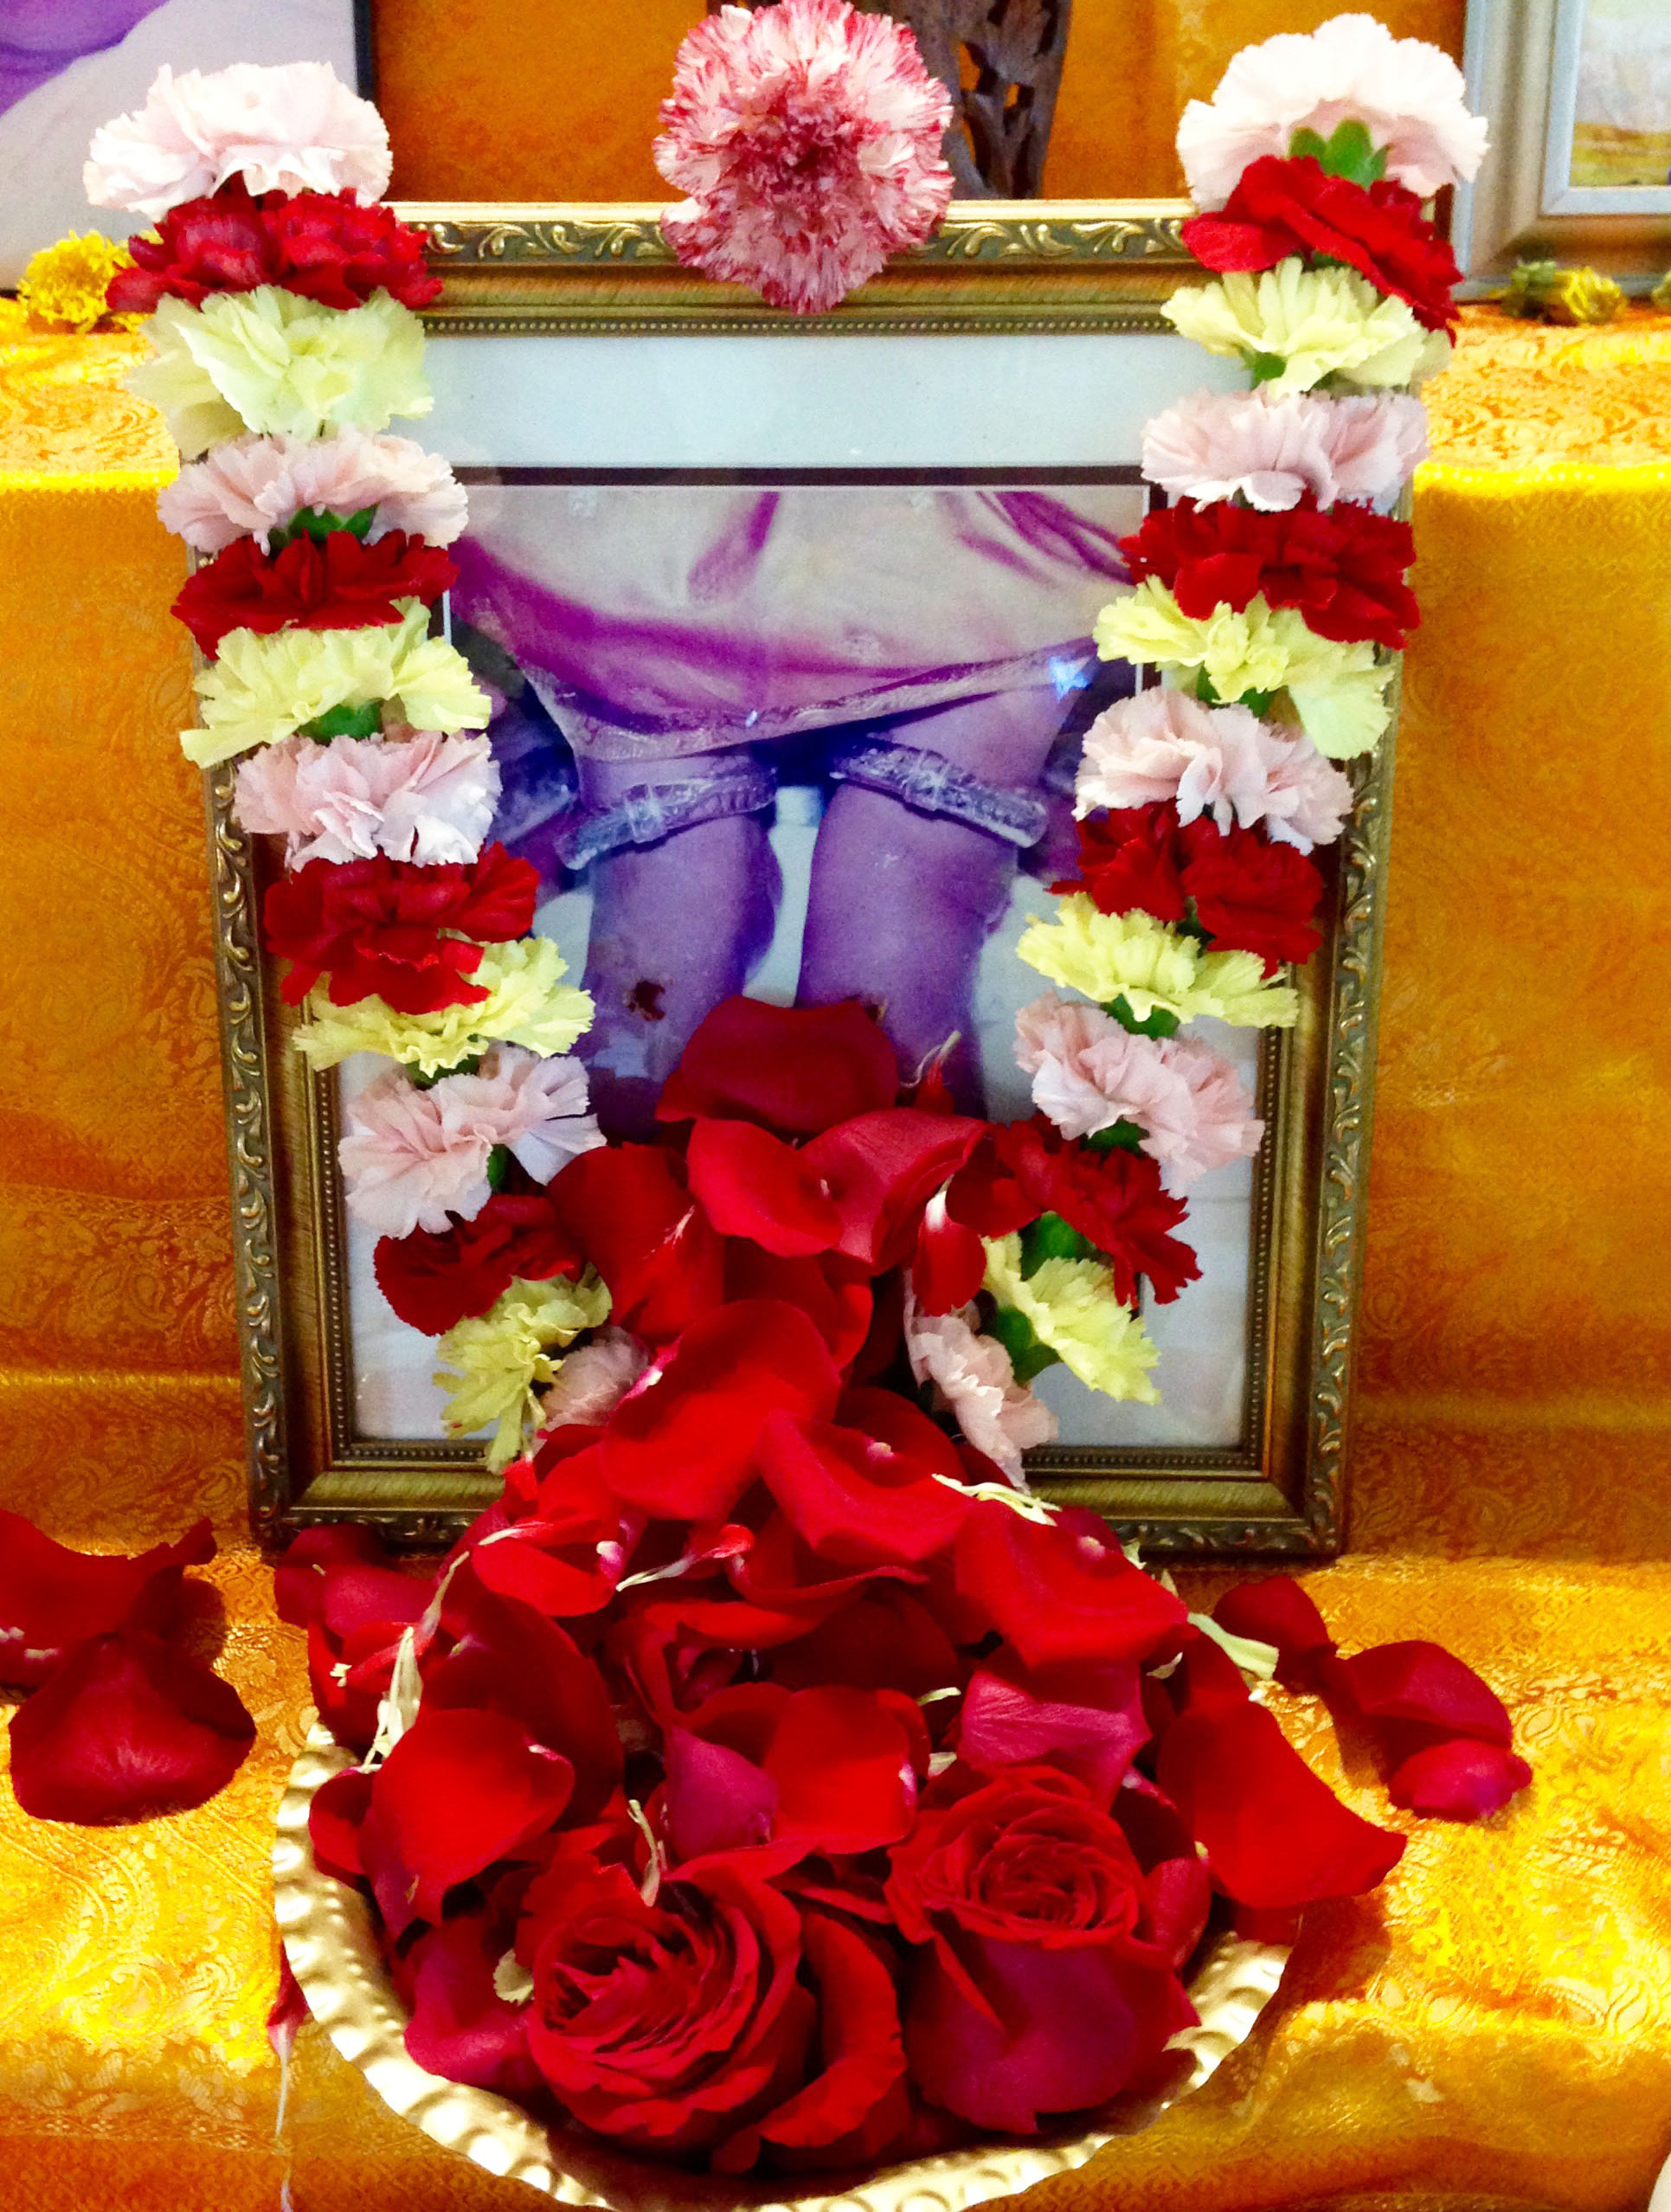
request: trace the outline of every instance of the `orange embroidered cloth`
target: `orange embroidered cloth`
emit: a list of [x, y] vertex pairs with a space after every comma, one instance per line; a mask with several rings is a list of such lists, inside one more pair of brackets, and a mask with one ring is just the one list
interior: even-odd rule
[[[1671, 944], [1658, 904], [1671, 781], [1671, 320], [1642, 314], [1593, 337], [1526, 330], [1472, 310], [1456, 366], [1431, 390], [1436, 453], [1417, 489], [1424, 625], [1409, 659], [1399, 757], [1353, 1484], [1353, 1556], [1309, 1579], [1347, 1646], [1409, 1634], [1447, 1641], [1507, 1699], [1538, 1778], [1526, 1797], [1482, 1829], [1413, 1823], [1407, 1856], [1379, 1897], [1316, 1914], [1271, 2016], [1205, 2093], [1036, 2200], [1057, 2212], [1637, 2212], [1671, 2144], [1671, 1314], [1658, 1249], [1666, 1206]], [[184, 563], [151, 511], [168, 455], [157, 423], [113, 388], [135, 341], [94, 338], [0, 350], [0, 782], [8, 807], [0, 927], [0, 1500], [75, 1545], [136, 1550], [209, 1511], [224, 1543], [202, 1628], [260, 1724], [258, 1746], [230, 1790], [198, 1812], [127, 1830], [88, 1832], [28, 1822], [0, 1787], [0, 2201], [9, 2212], [278, 2212], [286, 2180], [296, 2212], [489, 2212], [537, 2200], [466, 2167], [391, 2118], [318, 2035], [304, 2031], [279, 2133], [279, 2073], [262, 2034], [276, 1973], [266, 1850], [307, 1694], [299, 1636], [274, 1622], [265, 1567], [242, 1539], [241, 1441], [200, 800], [172, 736], [190, 715], [187, 657], [164, 617]], [[1304, 1707], [1289, 1715], [1319, 1768], [1378, 1818], [1379, 1791], [1340, 1768], [1331, 1730]]]

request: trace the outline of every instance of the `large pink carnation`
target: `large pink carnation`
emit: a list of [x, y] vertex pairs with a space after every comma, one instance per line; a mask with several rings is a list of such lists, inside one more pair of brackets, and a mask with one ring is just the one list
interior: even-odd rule
[[166, 64], [158, 72], [142, 109], [119, 116], [94, 132], [84, 172], [86, 196], [94, 206], [123, 209], [156, 221], [184, 202], [211, 195], [235, 176], [242, 176], [254, 196], [268, 191], [334, 193], [351, 190], [363, 203], [381, 199], [389, 180], [391, 158], [387, 131], [376, 107], [345, 87], [325, 62], [299, 61], [274, 67], [238, 62], [215, 73], [187, 72], [177, 77]]
[[1426, 413], [1419, 399], [1404, 392], [1331, 397], [1308, 392], [1275, 395], [1266, 385], [1250, 392], [1196, 394], [1152, 419], [1143, 433], [1143, 474], [1173, 497], [1207, 504], [1241, 497], [1251, 506], [1268, 511], [1292, 509], [1308, 492], [1325, 509], [1341, 500], [1386, 505], [1402, 488], [1427, 452]]
[[910, 29], [885, 16], [859, 14], [845, 0], [781, 0], [756, 13], [729, 4], [695, 27], [684, 40], [654, 155], [663, 177], [690, 197], [664, 215], [663, 229], [680, 260], [717, 279], [750, 286], [773, 305], [805, 313], [826, 312], [877, 273], [892, 253], [922, 243], [942, 218], [953, 192], [953, 177], [940, 149], [953, 112], [948, 93], [925, 68]]
[[157, 498], [163, 524], [200, 553], [215, 554], [247, 534], [266, 538], [305, 509], [349, 518], [370, 508], [375, 511], [366, 534], [371, 543], [396, 530], [441, 547], [453, 542], [466, 524], [466, 497], [447, 461], [408, 438], [346, 427], [323, 439], [252, 435], [225, 441], [199, 461], [189, 463]]
[[1017, 1013], [1017, 1062], [1032, 1078], [1033, 1102], [1069, 1139], [1083, 1138], [1126, 1120], [1142, 1129], [1141, 1149], [1161, 1164], [1167, 1189], [1179, 1193], [1202, 1174], [1256, 1153], [1264, 1129], [1234, 1066], [1199, 1039], [1154, 1039], [1132, 1035], [1100, 1006], [1047, 993]]
[[1155, 686], [1118, 702], [1097, 718], [1086, 733], [1076, 788], [1076, 811], [1082, 817], [1100, 807], [1117, 811], [1171, 800], [1184, 825], [1209, 812], [1220, 829], [1263, 824], [1268, 838], [1304, 852], [1338, 838], [1353, 802], [1347, 777], [1301, 735], [1286, 736], [1239, 704], [1206, 706], [1182, 690]]
[[573, 1058], [545, 1058], [512, 1045], [492, 1047], [477, 1074], [450, 1076], [427, 1088], [417, 1087], [402, 1068], [390, 1068], [350, 1103], [338, 1151], [349, 1211], [381, 1237], [405, 1238], [417, 1229], [442, 1234], [453, 1225], [448, 1215], [472, 1220], [490, 1196], [488, 1159], [496, 1147], [505, 1146], [536, 1181], [546, 1182], [570, 1160], [603, 1142], [595, 1121], [588, 1112], [585, 1071]]
[[426, 731], [404, 739], [340, 737], [324, 744], [299, 736], [255, 750], [238, 768], [234, 803], [235, 820], [248, 833], [286, 835], [286, 866], [292, 871], [318, 858], [337, 864], [383, 853], [394, 859], [424, 865], [470, 863], [477, 858], [491, 826], [501, 788], [500, 772], [486, 736]]

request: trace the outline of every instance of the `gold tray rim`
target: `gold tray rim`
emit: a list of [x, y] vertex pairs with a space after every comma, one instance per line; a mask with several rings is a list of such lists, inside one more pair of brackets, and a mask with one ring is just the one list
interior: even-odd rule
[[1291, 1947], [1221, 1935], [1210, 1947], [1189, 1982], [1200, 2024], [1173, 2041], [1176, 2077], [1150, 2097], [1115, 2099], [1089, 2132], [983, 2144], [883, 2169], [844, 2189], [819, 2176], [806, 2195], [785, 2195], [782, 2176], [757, 2184], [680, 2172], [555, 2135], [508, 2099], [429, 2074], [407, 2054], [403, 2037], [407, 2018], [376, 1944], [370, 1904], [357, 1890], [318, 1869], [312, 1857], [308, 1823], [312, 1797], [327, 1779], [356, 1762], [316, 1721], [292, 1769], [278, 1814], [272, 1856], [276, 1915], [286, 1956], [314, 2019], [393, 2112], [494, 2176], [522, 2183], [553, 2202], [614, 2212], [961, 2212], [1083, 2165], [1112, 2140], [1142, 2131], [1179, 2098], [1201, 2086], [1247, 2038], [1281, 1983]]

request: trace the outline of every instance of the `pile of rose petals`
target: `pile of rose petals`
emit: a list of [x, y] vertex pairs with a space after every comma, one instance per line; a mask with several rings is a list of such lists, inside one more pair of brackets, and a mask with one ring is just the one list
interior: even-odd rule
[[134, 1557], [82, 1554], [59, 1545], [20, 1515], [0, 1512], [0, 1683], [31, 1694], [10, 1718], [11, 1781], [20, 1807], [38, 1818], [85, 1824], [112, 1824], [196, 1807], [215, 1795], [238, 1770], [255, 1735], [254, 1724], [235, 1689], [169, 1636], [180, 1624], [186, 1603], [184, 1570], [211, 1559], [216, 1548], [207, 1520], [196, 1523], [179, 1541]]
[[[1285, 1578], [1231, 1592], [1208, 1622], [1128, 1558], [1102, 1521], [1012, 1490], [887, 1379], [855, 1382], [845, 1353], [794, 1303], [754, 1297], [689, 1315], [612, 1416], [551, 1431], [435, 1572], [403, 1572], [363, 1528], [332, 1527], [299, 1538], [279, 1571], [280, 1612], [307, 1630], [314, 1694], [337, 1739], [360, 1757], [317, 1796], [311, 1825], [317, 1862], [370, 1893], [418, 2062], [634, 2152], [724, 2173], [849, 2169], [1068, 2120], [1157, 2078], [1169, 2040], [1194, 2022], [1186, 1975], [1211, 1917], [1264, 1939], [1291, 1939], [1304, 1907], [1369, 1891], [1396, 1865], [1406, 1839], [1346, 1808], [1296, 1752], [1237, 1663], [1333, 1694], [1340, 1669], [1396, 1760], [1394, 1802], [1465, 1813], [1502, 1802], [1481, 1779], [1491, 1758], [1509, 1789], [1526, 1778], [1487, 1687], [1436, 1646], [1390, 1646], [1342, 1662], [1309, 1599]], [[670, 1292], [679, 1270], [639, 1267], [639, 1307]]]

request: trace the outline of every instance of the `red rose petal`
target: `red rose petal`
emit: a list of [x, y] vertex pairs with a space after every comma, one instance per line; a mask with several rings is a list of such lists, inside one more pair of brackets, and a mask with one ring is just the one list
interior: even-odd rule
[[316, 1866], [343, 1881], [358, 1881], [364, 1872], [360, 1847], [360, 1832], [370, 1802], [372, 1776], [358, 1767], [350, 1767], [332, 1776], [316, 1791], [309, 1810], [309, 1831]]
[[622, 1144], [595, 1148], [566, 1165], [546, 1188], [562, 1225], [611, 1290], [611, 1320], [652, 1346], [670, 1341], [721, 1300], [724, 1247], [678, 1176], [675, 1161], [661, 1147]]
[[[413, 1917], [439, 1921], [446, 1892], [550, 1827], [569, 1803], [574, 1778], [569, 1761], [537, 1746], [522, 1725], [497, 1712], [460, 1708], [421, 1712], [373, 1777], [370, 1806], [362, 1830], [362, 1856], [369, 1870], [400, 1868], [406, 1913], [395, 1933]], [[380, 1883], [379, 1900], [392, 1923], [388, 1900]]]
[[1443, 1733], [1507, 1746], [1512, 1740], [1512, 1722], [1504, 1704], [1475, 1671], [1443, 1647], [1430, 1642], [1413, 1640], [1376, 1646], [1344, 1661], [1340, 1671], [1359, 1712], [1372, 1723], [1410, 1723]]
[[198, 1521], [180, 1540], [136, 1556], [81, 1553], [60, 1545], [19, 1514], [0, 1511], [0, 1683], [30, 1688], [44, 1682], [74, 1644], [119, 1629], [143, 1597], [153, 1607], [168, 1590], [160, 1577], [177, 1585], [184, 1566], [202, 1564], [215, 1557], [216, 1547], [207, 1519]]
[[1160, 1745], [1158, 1779], [1206, 1851], [1213, 1879], [1234, 1900], [1263, 1910], [1296, 1907], [1323, 1899], [1359, 1894], [1377, 1886], [1403, 1854], [1405, 1837], [1366, 1823], [1340, 1801], [1288, 1742], [1275, 1718], [1261, 1706], [1224, 1701], [1184, 1713], [1167, 1730]]
[[1002, 1503], [984, 1501], [970, 1509], [955, 1543], [957, 1590], [980, 1610], [1031, 1669], [1083, 1661], [1135, 1661], [1145, 1657], [1168, 1635], [1185, 1625], [1188, 1615], [1182, 1602], [1126, 1559], [1109, 1530], [1088, 1513], [1070, 1508], [1049, 1525], [1030, 1521]]
[[758, 1846], [771, 1836], [779, 1803], [778, 1785], [752, 1758], [723, 1742], [710, 1741], [684, 1727], [670, 1727], [665, 1739], [665, 1780], [662, 1807], [666, 1836], [676, 1864], [711, 1853]]
[[923, 1211], [935, 1194], [963, 1162], [984, 1131], [980, 1122], [909, 1107], [864, 1114], [825, 1129], [800, 1154], [826, 1186], [841, 1216], [838, 1250], [879, 1271], [908, 1257], [915, 1244]]
[[782, 1411], [769, 1416], [760, 1432], [758, 1463], [760, 1475], [802, 1540], [821, 1557], [850, 1567], [923, 1560], [954, 1539], [968, 1508], [966, 1495], [936, 1478], [935, 1460], [906, 1452], [857, 1429], [795, 1419]]
[[1467, 1820], [1482, 1818], [1498, 1810], [1533, 1779], [1530, 1764], [1501, 1745], [1459, 1738], [1430, 1746], [1404, 1759], [1393, 1772], [1387, 1784], [1391, 1804], [1423, 1815]]
[[725, 1245], [724, 1297], [729, 1301], [767, 1299], [796, 1305], [805, 1311], [824, 1337], [838, 1368], [850, 1367], [864, 1343], [871, 1324], [873, 1303], [870, 1274], [862, 1265], [831, 1251], [810, 1258], [787, 1259], [768, 1253], [750, 1240], [732, 1238]]
[[893, 1049], [874, 1020], [853, 1000], [826, 1007], [781, 1007], [737, 996], [715, 1007], [700, 1024], [662, 1090], [657, 1118], [673, 1122], [711, 1116], [743, 1118], [786, 1135], [810, 1136], [857, 1116], [892, 1104], [899, 1086]]
[[973, 1229], [951, 1218], [944, 1197], [937, 1194], [925, 1210], [911, 1266], [911, 1287], [918, 1309], [928, 1315], [951, 1313], [971, 1302], [980, 1291], [986, 1270], [986, 1250], [981, 1237]]
[[294, 1538], [273, 1569], [273, 1585], [278, 1617], [288, 1624], [305, 1627], [318, 1617], [331, 1572], [340, 1566], [358, 1562], [391, 1569], [395, 1563], [372, 1529], [362, 1522], [344, 1522], [305, 1529]]
[[537, 2091], [541, 2077], [527, 2051], [526, 2008], [511, 2004], [497, 1993], [494, 1971], [509, 1945], [494, 1940], [487, 1914], [462, 1915], [422, 1934], [415, 1944], [407, 1964], [411, 1978], [411, 2012], [404, 2038], [408, 2053], [419, 2066], [452, 2080], [524, 2098]]
[[1058, 1767], [1083, 1782], [1101, 1805], [1108, 1806], [1148, 1735], [1135, 1668], [1113, 1663], [1072, 1665], [1025, 1673], [1013, 1656], [1001, 1650], [973, 1674], [962, 1707], [956, 1746], [961, 1758], [982, 1772], [996, 1775], [1012, 1765], [1041, 1762]]
[[1278, 1677], [1289, 1688], [1312, 1688], [1317, 1683], [1317, 1662], [1332, 1657], [1337, 1649], [1320, 1611], [1300, 1584], [1287, 1575], [1275, 1575], [1257, 1582], [1240, 1585], [1224, 1594], [1213, 1609], [1214, 1620], [1232, 1635], [1269, 1643], [1278, 1652]]
[[724, 1520], [749, 1485], [762, 1424], [774, 1410], [816, 1419], [832, 1412], [841, 1383], [824, 1339], [805, 1314], [793, 1306], [762, 1300], [720, 1306], [693, 1321], [659, 1366], [652, 1367], [617, 1408], [603, 1434], [604, 1476], [617, 1495], [652, 1513], [689, 1520]]
[[841, 1219], [821, 1180], [801, 1154], [766, 1130], [745, 1121], [699, 1120], [691, 1134], [686, 1161], [691, 1189], [717, 1230], [728, 1236], [749, 1238], [768, 1252], [784, 1258], [806, 1257], [832, 1249], [841, 1231]]
[[781, 1792], [775, 1833], [830, 1854], [860, 1852], [898, 1841], [909, 1828], [916, 1801], [910, 1729], [900, 1707], [909, 1704], [894, 1694], [835, 1688], [816, 1688], [792, 1694], [782, 1709], [765, 1758], [765, 1770]]
[[143, 1632], [127, 1630], [90, 1638], [75, 1648], [47, 1682], [11, 1716], [12, 1784], [19, 1805], [34, 1817], [82, 1824], [110, 1824], [195, 1808], [217, 1793], [236, 1772], [254, 1739], [255, 1726], [235, 1689], [199, 1662]]

